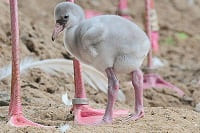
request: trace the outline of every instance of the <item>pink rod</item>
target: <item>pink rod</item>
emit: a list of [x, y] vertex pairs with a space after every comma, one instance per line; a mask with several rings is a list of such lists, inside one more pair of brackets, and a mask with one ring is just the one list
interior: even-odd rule
[[119, 5], [118, 6], [119, 10], [123, 10], [128, 8], [127, 4], [127, 0], [119, 0]]
[[74, 4], [74, 0], [68, 0], [66, 1], [73, 2]]
[[10, 5], [11, 21], [12, 45], [12, 72], [11, 89], [11, 100], [9, 108], [9, 114], [10, 116], [20, 114], [22, 114], [22, 109], [20, 97], [20, 74], [19, 57], [20, 54], [19, 49], [19, 32], [18, 15], [18, 4], [17, 0], [10, 0]]
[[154, 2], [154, 0], [150, 0], [150, 8], [153, 9], [155, 7]]
[[82, 72], [81, 65], [79, 61], [75, 59], [73, 59], [74, 71], [74, 75], [75, 89], [75, 98], [86, 98], [86, 94], [84, 86], [84, 84], [82, 76]]
[[[146, 31], [152, 45], [151, 31], [150, 20], [149, 21], [150, 17], [150, 8], [151, 0], [145, 0], [145, 4], [146, 16]], [[152, 68], [152, 48], [151, 48], [148, 54], [148, 59], [147, 66], [148, 68]]]

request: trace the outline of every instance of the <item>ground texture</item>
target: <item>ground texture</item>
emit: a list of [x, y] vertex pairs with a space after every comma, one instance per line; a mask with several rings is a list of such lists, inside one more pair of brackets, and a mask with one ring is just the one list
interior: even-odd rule
[[[61, 95], [67, 92], [71, 99], [74, 94], [73, 78], [67, 77], [63, 74], [57, 76], [53, 76], [43, 72], [38, 69], [34, 69], [26, 73], [21, 75], [21, 80], [23, 111], [28, 118], [34, 121], [45, 125], [58, 126], [66, 124], [70, 124], [71, 128], [69, 132], [114, 132], [118, 133], [125, 132], [187, 132], [200, 132], [200, 113], [193, 111], [196, 104], [200, 102], [200, 60], [199, 56], [200, 46], [200, 0], [196, 0], [195, 5], [188, 5], [187, 0], [155, 0], [160, 24], [160, 52], [153, 54], [168, 63], [165, 67], [161, 68], [155, 71], [163, 76], [165, 80], [169, 81], [182, 89], [191, 100], [184, 99], [180, 97], [172, 91], [168, 89], [151, 89], [145, 90], [144, 96], [145, 112], [145, 117], [137, 121], [131, 121], [125, 123], [118, 119], [109, 125], [95, 127], [81, 126], [75, 125], [68, 115], [70, 108], [65, 106], [61, 100]], [[59, 58], [70, 58], [63, 46], [62, 37], [60, 37], [54, 44], [51, 40], [51, 34], [54, 26], [53, 13], [53, 8], [60, 0], [55, 1], [43, 0], [19, 0], [19, 7], [20, 29], [20, 45], [21, 59], [30, 56], [37, 57], [38, 59]], [[10, 41], [11, 37], [10, 28], [9, 5], [2, 0], [0, 2], [1, 13], [0, 20], [0, 68], [11, 62], [11, 45]], [[0, 105], [0, 132], [5, 133], [20, 132], [18, 133], [29, 132], [59, 132], [59, 130], [53, 128], [41, 129], [29, 127], [25, 128], [15, 128], [7, 125], [8, 104]], [[105, 13], [115, 13], [117, 4], [116, 0], [84, 0], [86, 1], [77, 0], [77, 3], [81, 5], [84, 9], [91, 9]], [[144, 1], [140, 0], [129, 1], [129, 10], [132, 18], [140, 27], [144, 28]], [[98, 108], [105, 108], [107, 97], [104, 93], [93, 89], [86, 84], [87, 95], [90, 100], [91, 106]], [[125, 79], [121, 81], [121, 87], [126, 96], [125, 103], [117, 102], [115, 108], [122, 108], [133, 109], [134, 101], [133, 99], [134, 95], [131, 84]], [[0, 81], [0, 95], [10, 94], [10, 77]]]

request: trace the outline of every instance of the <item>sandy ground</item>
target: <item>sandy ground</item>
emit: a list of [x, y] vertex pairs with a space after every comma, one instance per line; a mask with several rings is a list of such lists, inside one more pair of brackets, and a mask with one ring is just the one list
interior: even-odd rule
[[[74, 94], [73, 78], [67, 77], [63, 74], [57, 76], [53, 76], [36, 69], [32, 70], [21, 76], [22, 99], [25, 116], [36, 122], [46, 125], [55, 126], [59, 126], [67, 123], [71, 125], [70, 132], [147, 132], [200, 132], [200, 113], [193, 111], [196, 104], [200, 102], [200, 85], [199, 81], [200, 67], [200, 60], [199, 56], [200, 46], [200, 13], [200, 0], [196, 0], [195, 5], [189, 6], [185, 0], [155, 0], [159, 19], [161, 37], [160, 42], [161, 52], [154, 54], [162, 59], [167, 61], [168, 65], [155, 71], [163, 76], [165, 80], [169, 81], [182, 89], [187, 95], [193, 99], [192, 101], [184, 100], [172, 91], [168, 89], [151, 89], [145, 90], [144, 96], [145, 112], [145, 117], [137, 121], [133, 121], [126, 123], [117, 120], [111, 125], [97, 126], [99, 127], [78, 126], [68, 119], [70, 107], [66, 107], [61, 100], [61, 95], [67, 91], [71, 99]], [[63, 46], [62, 36], [53, 44], [51, 40], [51, 35], [54, 23], [53, 18], [53, 7], [60, 1], [38, 0], [19, 0], [19, 7], [20, 29], [20, 43], [21, 59], [28, 56], [36, 57], [40, 59], [55, 58], [69, 58], [69, 54], [67, 54]], [[11, 58], [10, 27], [9, 6], [2, 0], [0, 2], [0, 53], [0, 67], [10, 63]], [[4, 133], [13, 132], [59, 132], [58, 129], [42, 129], [27, 127], [29, 128], [14, 128], [6, 124], [8, 120], [8, 105], [0, 105], [0, 132]], [[104, 0], [99, 1], [95, 0], [76, 0], [84, 9], [91, 9], [105, 13], [115, 14], [117, 2], [113, 0], [108, 1]], [[133, 1], [129, 0], [129, 7], [132, 19], [143, 29], [144, 15], [144, 2], [137, 0]], [[105, 108], [107, 97], [103, 92], [96, 91], [86, 84], [87, 95], [90, 100], [90, 105], [97, 108]], [[127, 98], [126, 103], [116, 102], [116, 108], [126, 108], [132, 109], [134, 104], [132, 87], [129, 82], [123, 81], [121, 87]], [[10, 78], [0, 81], [0, 94], [10, 94]]]

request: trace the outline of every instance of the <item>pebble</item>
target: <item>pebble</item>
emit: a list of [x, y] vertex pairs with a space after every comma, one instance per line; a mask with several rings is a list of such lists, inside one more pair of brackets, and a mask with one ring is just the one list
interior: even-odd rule
[[182, 100], [186, 102], [190, 102], [188, 103], [193, 102], [193, 98], [185, 95], [185, 96], [182, 97]]
[[5, 92], [0, 92], [0, 106], [9, 106], [10, 98], [10, 96]]
[[200, 112], [200, 103], [196, 104], [196, 105], [194, 109], [196, 112]]

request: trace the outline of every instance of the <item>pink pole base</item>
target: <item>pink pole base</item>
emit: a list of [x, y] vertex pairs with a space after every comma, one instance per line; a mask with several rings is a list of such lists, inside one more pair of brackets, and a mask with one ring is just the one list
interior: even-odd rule
[[151, 88], [169, 88], [177, 92], [177, 94], [181, 96], [182, 97], [185, 95], [183, 91], [170, 83], [166, 81], [158, 75], [156, 74], [145, 74], [144, 77], [144, 82], [143, 87], [144, 89]]
[[[85, 14], [87, 19], [92, 18], [92, 17], [102, 15], [101, 13], [90, 10], [85, 10]], [[128, 15], [120, 15], [123, 17], [130, 20], [132, 18]]]
[[121, 16], [127, 19], [131, 20], [131, 17], [127, 15], [123, 15]]
[[19, 127], [24, 127], [28, 126], [37, 127], [46, 127], [48, 126], [44, 126], [33, 122], [24, 117], [22, 114], [17, 114], [19, 115], [15, 115], [11, 116], [10, 121], [9, 119], [8, 124], [12, 125], [10, 126]]
[[101, 13], [90, 10], [85, 10], [86, 19], [87, 18], [91, 18], [95, 16], [101, 15]]
[[[74, 108], [73, 108], [75, 119], [74, 118], [75, 123], [82, 125], [94, 125], [95, 123], [100, 121], [101, 120], [102, 120], [105, 110], [103, 109], [94, 109], [87, 105], [74, 105]], [[114, 110], [113, 114], [113, 118], [121, 117], [122, 116], [128, 115], [129, 111], [127, 110]]]

